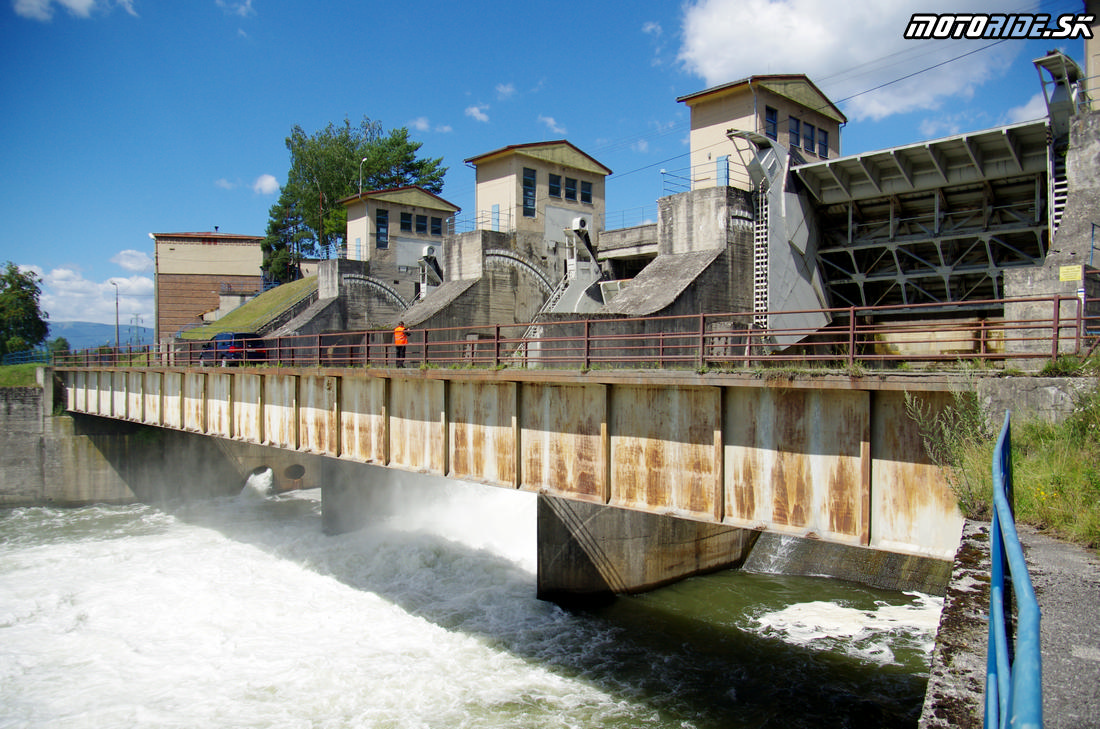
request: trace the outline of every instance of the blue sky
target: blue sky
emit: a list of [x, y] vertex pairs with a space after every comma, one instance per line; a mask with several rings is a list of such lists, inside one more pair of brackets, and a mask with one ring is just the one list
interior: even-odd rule
[[0, 256], [43, 277], [43, 308], [53, 321], [114, 322], [117, 283], [122, 321], [153, 322], [152, 232], [210, 231], [262, 235], [290, 163], [284, 140], [295, 124], [310, 134], [330, 123], [369, 117], [388, 129], [407, 126], [425, 156], [442, 157], [448, 169], [442, 197], [474, 213], [474, 173], [462, 160], [511, 144], [566, 138], [613, 170], [606, 187], [610, 227], [653, 219], [662, 189], [661, 171], [687, 168], [689, 115], [679, 96], [754, 74], [806, 73], [850, 118], [842, 133], [842, 152], [850, 154], [1040, 117], [1044, 112], [1038, 73], [1030, 62], [1056, 46], [1084, 64], [1083, 41], [906, 41], [901, 36], [914, 12], [1084, 12], [1081, 0], [834, 3], [817, 0], [715, 0], [608, 2], [349, 2], [302, 3], [279, 0], [8, 0], [0, 12], [0, 138], [0, 214], [5, 222]]

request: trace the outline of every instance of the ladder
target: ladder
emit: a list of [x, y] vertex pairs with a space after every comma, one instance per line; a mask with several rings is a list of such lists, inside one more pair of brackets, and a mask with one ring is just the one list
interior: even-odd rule
[[768, 329], [768, 319], [767, 312], [769, 307], [768, 296], [768, 223], [769, 215], [768, 192], [766, 187], [762, 186], [757, 189], [755, 196], [756, 217], [754, 223], [753, 268], [754, 272], [753, 285], [753, 323], [756, 328]]
[[1065, 156], [1052, 146], [1050, 148], [1050, 155], [1048, 181], [1049, 216], [1048, 221], [1049, 229], [1048, 240], [1052, 242], [1055, 234], [1060, 224], [1066, 205], [1068, 193], [1068, 185]]

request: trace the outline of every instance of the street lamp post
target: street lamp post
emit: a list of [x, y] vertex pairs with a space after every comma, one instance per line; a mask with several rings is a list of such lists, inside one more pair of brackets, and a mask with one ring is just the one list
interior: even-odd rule
[[368, 158], [363, 158], [360, 163], [359, 168], [359, 182], [358, 189], [360, 196], [362, 193], [362, 165], [366, 162]]
[[115, 327], [116, 353], [120, 346], [119, 335], [119, 292], [118, 283], [112, 280], [110, 283], [115, 287], [116, 293], [116, 320]]

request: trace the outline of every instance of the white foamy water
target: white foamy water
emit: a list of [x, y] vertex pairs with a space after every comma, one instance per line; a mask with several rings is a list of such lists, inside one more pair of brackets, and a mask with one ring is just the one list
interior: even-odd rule
[[817, 650], [842, 651], [849, 655], [884, 664], [896, 661], [891, 645], [899, 640], [930, 655], [932, 651], [942, 605], [942, 598], [916, 593], [905, 593], [913, 599], [907, 605], [881, 602], [869, 609], [848, 606], [834, 602], [816, 601], [793, 604], [781, 610], [766, 613], [755, 619], [756, 629], [761, 635], [776, 635], [789, 643]]
[[[17, 509], [0, 513], [0, 727], [693, 727], [728, 726], [738, 691], [713, 688], [734, 682], [740, 657], [710, 656], [704, 660], [675, 641], [660, 641], [608, 616], [571, 613], [535, 598], [535, 500], [531, 494], [448, 482], [408, 512], [383, 515], [359, 532], [329, 538], [321, 533], [319, 490], [269, 497], [270, 474], [258, 474], [237, 497], [187, 504], [166, 512], [146, 506]], [[772, 708], [740, 707], [747, 718], [772, 712]], [[905, 616], [882, 631], [904, 630]]]

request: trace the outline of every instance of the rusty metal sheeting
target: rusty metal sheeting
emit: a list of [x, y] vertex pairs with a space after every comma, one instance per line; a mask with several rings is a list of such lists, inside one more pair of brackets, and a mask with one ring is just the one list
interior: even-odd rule
[[235, 375], [232, 395], [233, 399], [232, 430], [233, 437], [244, 442], [259, 444], [263, 443], [262, 424], [262, 408], [263, 376], [256, 374], [240, 372]]
[[338, 434], [338, 417], [337, 378], [332, 376], [302, 375], [299, 384], [300, 397], [299, 410], [299, 447], [304, 451], [334, 456], [339, 455]]
[[386, 407], [385, 401], [387, 380], [380, 378], [354, 378], [344, 377], [340, 387], [340, 424], [341, 456], [366, 463], [386, 463], [387, 452]]
[[[71, 410], [237, 439], [242, 441], [519, 488], [565, 498], [738, 527], [773, 531], [898, 552], [950, 558], [963, 523], [943, 474], [925, 455], [918, 428], [905, 411], [903, 388], [889, 382], [845, 380], [832, 388], [815, 381], [762, 384], [754, 380], [670, 376], [573, 374], [543, 378], [431, 373], [367, 373], [279, 370], [169, 370], [67, 372], [67, 403]], [[950, 394], [926, 387], [920, 395], [935, 410], [949, 403]]]
[[149, 425], [160, 426], [163, 422], [163, 373], [156, 371], [145, 371], [144, 375], [143, 410], [142, 422]]
[[524, 383], [520, 392], [521, 468], [523, 489], [605, 503], [607, 498], [607, 456], [606, 439], [607, 408], [606, 385]]
[[869, 427], [868, 392], [779, 389], [730, 388], [725, 402], [725, 519], [727, 523], [820, 537], [844, 543], [866, 544], [868, 515], [865, 502], [870, 486], [864, 475]]
[[113, 373], [110, 386], [111, 390], [111, 415], [117, 418], [121, 418], [125, 419], [127, 416], [127, 399], [126, 394], [127, 382], [126, 371], [118, 370]]
[[95, 377], [94, 373], [83, 371], [69, 371], [64, 374], [66, 385], [66, 406], [69, 411], [78, 412], [87, 412], [87, 381], [89, 377]]
[[265, 444], [281, 448], [298, 449], [297, 389], [297, 377], [289, 374], [265, 374], [264, 379], [263, 410], [263, 427]]
[[205, 372], [186, 372], [183, 376], [182, 404], [183, 416], [183, 429], [196, 432], [205, 432], [206, 380]]
[[233, 375], [226, 371], [210, 372], [207, 378], [206, 434], [227, 438], [232, 437], [232, 399]]
[[446, 383], [442, 380], [430, 379], [395, 379], [391, 383], [390, 412], [390, 465], [423, 472], [445, 475], [446, 471], [446, 413], [444, 404]]
[[163, 410], [162, 417], [164, 426], [176, 429], [183, 429], [182, 399], [183, 373], [179, 371], [168, 371], [164, 373], [163, 390]]
[[[906, 412], [903, 393], [880, 393], [874, 398], [872, 418], [880, 426], [875, 428], [871, 446], [873, 469], [871, 478], [873, 484], [871, 546], [890, 551], [916, 551], [944, 557], [943, 551], [931, 549], [931, 545], [957, 544], [964, 520], [956, 507], [956, 500], [938, 467], [930, 461], [924, 450], [917, 424]], [[922, 393], [919, 398], [936, 411], [950, 403], [951, 395], [947, 393]]]
[[99, 374], [96, 383], [96, 408], [92, 413], [109, 417], [111, 414], [111, 371], [106, 371]]
[[450, 477], [513, 487], [516, 483], [516, 384], [507, 382], [451, 382], [449, 386], [447, 405]]
[[611, 503], [619, 506], [713, 521], [720, 519], [721, 496], [721, 389], [714, 387], [667, 388], [663, 387], [617, 386], [612, 391], [613, 411], [611, 421]]
[[126, 390], [124, 394], [126, 398], [126, 410], [128, 419], [139, 422], [143, 421], [144, 399], [144, 377], [142, 371], [129, 371], [126, 375]]

